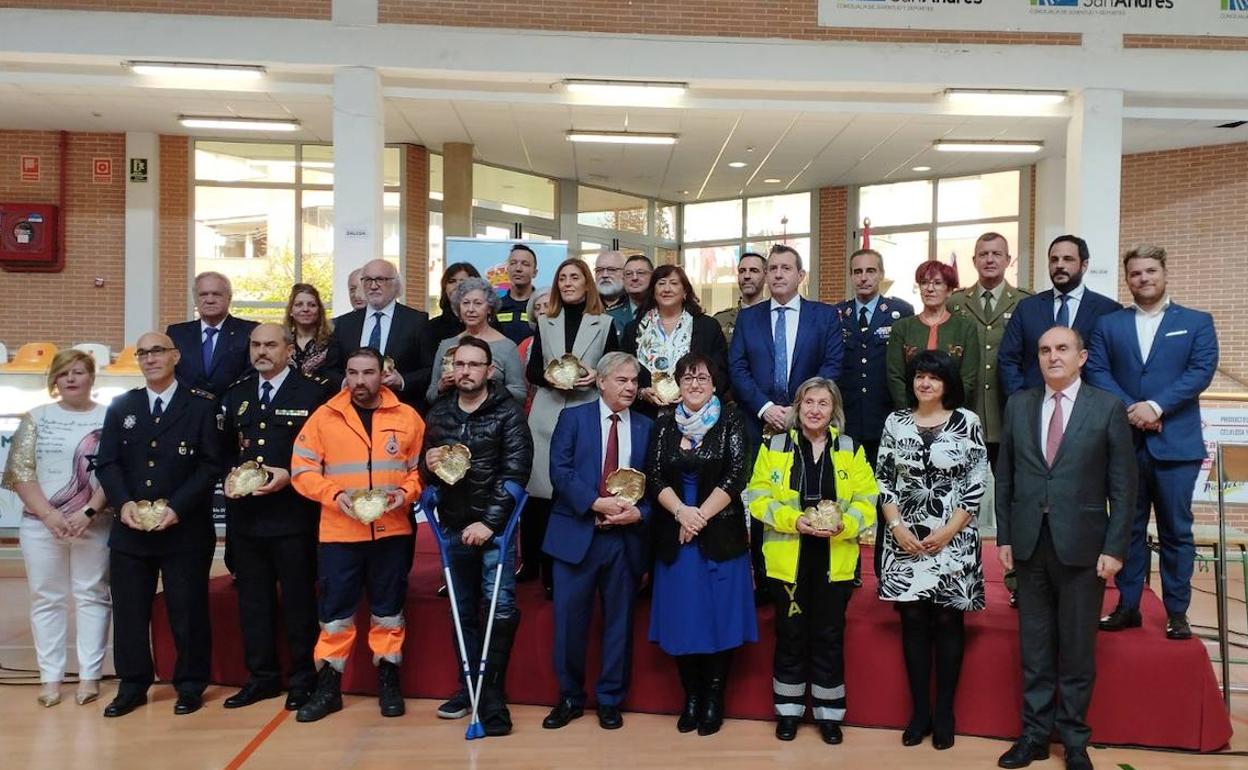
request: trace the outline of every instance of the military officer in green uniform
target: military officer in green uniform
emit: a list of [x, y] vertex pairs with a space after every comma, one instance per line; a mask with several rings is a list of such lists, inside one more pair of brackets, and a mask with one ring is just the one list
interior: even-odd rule
[[764, 292], [766, 281], [766, 259], [756, 252], [744, 252], [739, 258], [737, 268], [737, 279], [740, 295], [738, 303], [734, 306], [716, 313], [713, 317], [720, 325], [725, 337], [726, 342], [730, 344], [739, 311], [765, 299]]

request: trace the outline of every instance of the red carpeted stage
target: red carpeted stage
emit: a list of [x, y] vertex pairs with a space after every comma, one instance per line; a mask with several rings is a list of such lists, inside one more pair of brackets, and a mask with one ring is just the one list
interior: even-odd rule
[[[1213, 751], [1225, 746], [1233, 732], [1206, 652], [1200, 640], [1181, 642], [1164, 639], [1164, 609], [1155, 595], [1145, 592], [1143, 628], [1097, 637], [1098, 679], [1090, 715], [1094, 742]], [[988, 578], [988, 609], [969, 615], [967, 649], [956, 708], [958, 733], [1003, 738], [1015, 738], [1020, 727], [1021, 680], [1015, 611], [1010, 609], [993, 546], [985, 545], [985, 567]], [[890, 604], [876, 600], [867, 550], [864, 585], [850, 604], [847, 625], [846, 670], [849, 725], [902, 729], [909, 717], [909, 698], [901, 654], [899, 618]], [[453, 691], [457, 678], [448, 601], [434, 595], [442, 574], [433, 539], [422, 526], [406, 609], [407, 631], [402, 682], [408, 697], [443, 698]], [[522, 617], [508, 680], [509, 697], [516, 703], [552, 705], [558, 694], [551, 664], [552, 603], [544, 600], [536, 583], [518, 586]], [[675, 714], [684, 700], [673, 661], [647, 639], [650, 603], [642, 601], [637, 608], [632, 684], [625, 710]], [[731, 718], [771, 719], [772, 609], [760, 609], [760, 642], [739, 652], [734, 660], [727, 707]], [[227, 685], [241, 685], [246, 679], [235, 593], [228, 576], [212, 581], [213, 681]], [[375, 693], [375, 676], [366, 645], [367, 612], [361, 612], [357, 651], [348, 666], [344, 687], [352, 692]], [[166, 621], [155, 622], [154, 645], [158, 673], [165, 681], [172, 675], [174, 652]], [[597, 671], [596, 650], [591, 649], [589, 671]], [[1113, 607], [1117, 597], [1111, 589], [1105, 607]], [[156, 615], [165, 615], [159, 599]]]

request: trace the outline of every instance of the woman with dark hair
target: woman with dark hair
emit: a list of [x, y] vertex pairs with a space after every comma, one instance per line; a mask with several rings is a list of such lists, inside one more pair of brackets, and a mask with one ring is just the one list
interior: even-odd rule
[[[423, 349], [433, 351], [442, 340], [461, 334], [465, 327], [458, 314], [453, 298], [456, 287], [467, 278], [481, 278], [478, 268], [467, 262], [457, 262], [447, 266], [443, 272], [440, 281], [440, 293], [438, 303], [441, 313], [429, 321], [425, 328], [427, 345]], [[436, 372], [440, 362], [436, 360], [432, 362]]]
[[318, 290], [314, 285], [307, 283], [297, 283], [292, 285], [286, 308], [285, 323], [294, 341], [290, 364], [306, 375], [314, 376], [322, 369], [333, 371], [338, 367], [339, 350], [332, 337], [332, 326]]
[[974, 393], [978, 384], [977, 375], [980, 363], [980, 349], [975, 322], [965, 316], [950, 314], [945, 303], [959, 284], [957, 269], [950, 265], [932, 260], [921, 263], [914, 274], [920, 293], [923, 308], [916, 315], [896, 321], [890, 333], [886, 354], [889, 391], [896, 409], [905, 409], [911, 396], [911, 381], [906, 377], [908, 362], [922, 351], [937, 350], [947, 353], [956, 360], [965, 393]]
[[[728, 345], [721, 328], [714, 318], [704, 313], [684, 270], [676, 265], [661, 265], [652, 273], [648, 289], [635, 318], [625, 326], [620, 349], [635, 356], [641, 364], [639, 375], [639, 399], [634, 407], [652, 417], [658, 408], [673, 406], [675, 402], [664, 399], [652, 386], [653, 377], [660, 373], [672, 376], [678, 359], [691, 352], [702, 354], [711, 361], [716, 371], [723, 374], [727, 372]], [[717, 393], [721, 400], [726, 397], [726, 376], [717, 384]]]
[[747, 482], [748, 462], [744, 417], [734, 404], [723, 405], [715, 394], [716, 379], [721, 376], [712, 360], [702, 353], [688, 353], [677, 361], [673, 370], [681, 392], [675, 410], [662, 412], [655, 424], [646, 463], [647, 493], [664, 510], [651, 518], [654, 557], [652, 610], [649, 638], [676, 659], [686, 701], [676, 727], [683, 733], [697, 729], [700, 735], [714, 734], [722, 726], [724, 693], [731, 651], [745, 643], [758, 641], [748, 543], [748, 521], [741, 496]]
[[[954, 701], [964, 650], [964, 613], [985, 607], [984, 581], [976, 516], [986, 485], [988, 463], [981, 425], [975, 413], [962, 407], [965, 397], [959, 363], [942, 351], [923, 351], [908, 362], [909, 408], [890, 414], [884, 426], [878, 457], [877, 474], [885, 530], [878, 589], [881, 600], [896, 602], [901, 615], [903, 653], [912, 699], [913, 713], [902, 739], [905, 746], [917, 745], [931, 731], [935, 749], [944, 750], [954, 745]], [[934, 657], [936, 692], [934, 711], [929, 700]]]

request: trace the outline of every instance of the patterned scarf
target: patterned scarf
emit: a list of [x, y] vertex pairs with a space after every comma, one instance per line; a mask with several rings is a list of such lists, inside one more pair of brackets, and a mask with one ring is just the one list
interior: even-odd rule
[[675, 420], [680, 433], [689, 440], [695, 448], [703, 441], [706, 435], [716, 425], [721, 413], [721, 402], [717, 396], [713, 395], [697, 412], [690, 412], [682, 401], [675, 409]]
[[686, 311], [682, 311], [676, 327], [670, 336], [665, 334], [659, 313], [657, 308], [649, 310], [639, 323], [637, 339], [637, 357], [645, 368], [653, 374], [660, 372], [672, 373], [678, 360], [690, 351], [693, 317]]

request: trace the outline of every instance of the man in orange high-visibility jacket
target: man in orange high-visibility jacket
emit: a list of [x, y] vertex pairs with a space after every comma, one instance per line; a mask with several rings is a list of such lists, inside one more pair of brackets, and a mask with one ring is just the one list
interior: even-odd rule
[[[402, 655], [407, 577], [412, 564], [414, 541], [409, 512], [422, 487], [418, 467], [425, 425], [414, 409], [404, 404], [382, 382], [384, 364], [381, 355], [373, 348], [360, 348], [346, 359], [345, 388], [313, 413], [295, 441], [291, 463], [291, 483], [300, 494], [320, 503], [318, 613], [322, 630], [314, 652], [319, 669], [316, 692], [297, 713], [298, 722], [313, 722], [342, 709], [341, 677], [356, 637], [354, 615], [366, 587], [372, 617], [368, 641], [378, 671], [381, 715], [391, 717], [406, 713], [397, 671]], [[370, 489], [384, 493], [385, 501], [369, 511], [370, 503], [353, 495]]]

